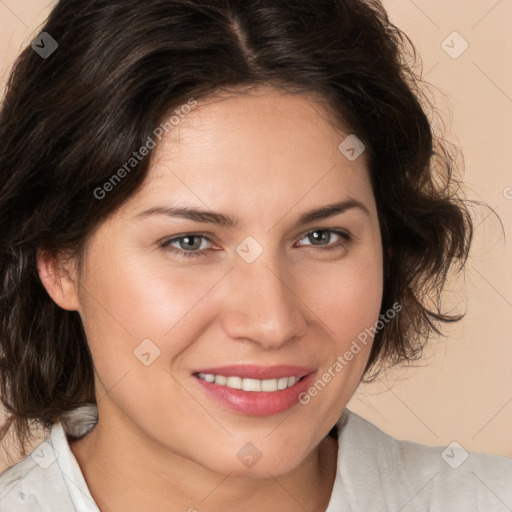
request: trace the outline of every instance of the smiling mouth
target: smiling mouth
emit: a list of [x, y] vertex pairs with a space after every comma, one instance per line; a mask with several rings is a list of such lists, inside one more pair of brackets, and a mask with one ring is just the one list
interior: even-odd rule
[[250, 364], [242, 365], [235, 364], [221, 367], [199, 368], [191, 374], [207, 395], [222, 407], [239, 414], [250, 416], [269, 416], [283, 412], [299, 404], [299, 396], [307, 390], [314, 380], [317, 370], [312, 367], [289, 365], [263, 366]]
[[208, 373], [199, 373], [195, 374], [198, 378], [207, 382], [233, 389], [251, 392], [274, 392], [284, 390], [293, 386], [304, 378], [304, 376], [298, 376], [282, 377], [271, 379], [265, 379], [263, 380], [251, 378], [245, 378], [238, 376], [227, 376]]

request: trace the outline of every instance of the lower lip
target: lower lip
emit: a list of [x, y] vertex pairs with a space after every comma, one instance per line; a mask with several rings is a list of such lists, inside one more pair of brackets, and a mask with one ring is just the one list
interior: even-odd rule
[[208, 395], [225, 407], [233, 411], [250, 416], [268, 416], [277, 414], [292, 408], [299, 402], [299, 395], [307, 390], [312, 382], [316, 372], [306, 376], [294, 385], [284, 390], [280, 390], [273, 392], [250, 392], [204, 381], [195, 375], [194, 379], [198, 382]]

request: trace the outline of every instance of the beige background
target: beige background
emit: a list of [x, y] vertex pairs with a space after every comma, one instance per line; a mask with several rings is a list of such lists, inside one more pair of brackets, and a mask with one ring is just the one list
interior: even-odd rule
[[[468, 450], [512, 456], [512, 247], [500, 234], [498, 221], [487, 211], [479, 209], [474, 216], [477, 227], [474, 246], [465, 277], [450, 285], [446, 297], [458, 312], [467, 310], [467, 316], [461, 323], [446, 330], [447, 336], [436, 341], [419, 367], [392, 372], [378, 382], [360, 388], [349, 407], [395, 437], [440, 446], [456, 441]], [[465, 180], [469, 197], [487, 202], [500, 215], [509, 238], [512, 234], [512, 71], [512, 3], [508, 0], [383, 0], [393, 22], [411, 37], [423, 60], [423, 75], [436, 89], [436, 103], [442, 110], [449, 129], [447, 137], [463, 149], [465, 160]], [[22, 47], [32, 41], [53, 3], [39, 0], [0, 0], [0, 86], [2, 90], [9, 68]], [[462, 48], [463, 42], [453, 31], [459, 33], [469, 46], [458, 58], [453, 58], [443, 49], [442, 44], [453, 54]]]

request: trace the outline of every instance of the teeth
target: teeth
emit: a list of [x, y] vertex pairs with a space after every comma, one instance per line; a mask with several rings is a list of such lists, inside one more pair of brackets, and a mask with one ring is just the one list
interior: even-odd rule
[[226, 385], [227, 381], [227, 377], [219, 375], [217, 376], [215, 376], [215, 384], [222, 385]]
[[251, 392], [273, 392], [285, 389], [292, 386], [301, 379], [299, 377], [284, 377], [277, 379], [271, 379], [261, 380], [249, 378], [243, 378], [235, 376], [228, 377], [219, 375], [199, 373], [198, 377], [207, 382], [229, 387], [233, 389], [240, 389]]
[[261, 381], [261, 391], [270, 392], [276, 391], [279, 389], [278, 386], [278, 380], [276, 379], [267, 379], [269, 380], [265, 380]]
[[278, 390], [282, 390], [287, 388], [288, 386], [288, 379], [287, 377], [283, 377], [283, 378], [278, 379], [277, 384]]
[[234, 377], [232, 376], [227, 378], [227, 381], [226, 386], [235, 389], [241, 389], [242, 387], [242, 379], [239, 377]]
[[242, 389], [246, 391], [261, 391], [261, 381], [256, 379], [243, 378], [242, 383]]

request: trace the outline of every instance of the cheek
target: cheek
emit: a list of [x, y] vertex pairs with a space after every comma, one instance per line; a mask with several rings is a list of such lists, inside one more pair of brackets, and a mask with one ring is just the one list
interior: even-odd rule
[[180, 387], [175, 385], [168, 372], [170, 363], [184, 351], [194, 337], [199, 322], [194, 314], [194, 306], [212, 285], [202, 281], [190, 268], [171, 271], [167, 265], [148, 265], [134, 258], [124, 258], [111, 253], [109, 261], [91, 270], [84, 280], [84, 291], [81, 301], [83, 305], [82, 318], [96, 371], [96, 377], [100, 396], [108, 392], [112, 399], [135, 418], [142, 410], [144, 415], [155, 420], [156, 404], [173, 403], [175, 410], [187, 402], [184, 396], [180, 401]]
[[202, 273], [191, 268], [172, 268], [164, 263], [150, 264], [135, 258], [124, 258], [120, 255], [96, 270], [89, 289], [95, 300], [86, 300], [87, 309], [95, 315], [99, 315], [106, 323], [120, 326], [137, 338], [141, 336], [150, 336], [161, 337], [167, 332], [189, 312], [211, 286], [210, 280], [205, 280]]
[[378, 320], [382, 296], [382, 268], [378, 250], [374, 255], [346, 260], [322, 274], [317, 274], [316, 287], [312, 276], [308, 278], [308, 286], [304, 288], [308, 301], [323, 327], [315, 352], [322, 363], [316, 379], [300, 398], [301, 404], [323, 421], [323, 426], [327, 430], [336, 422], [358, 386], [370, 352], [373, 338], [370, 330]]
[[[192, 265], [172, 268], [166, 261], [149, 264], [141, 258], [129, 258], [110, 252], [109, 260], [89, 273], [90, 279], [84, 281], [87, 292], [83, 294], [83, 320], [92, 355], [100, 375], [104, 376], [106, 385], [124, 375], [128, 370], [132, 371], [131, 379], [145, 369], [135, 354], [144, 348], [144, 353], [150, 352], [150, 358], [157, 356], [154, 367], [165, 367], [182, 353], [200, 335], [205, 323], [208, 292], [225, 273], [225, 269], [201, 270], [199, 266]], [[147, 371], [143, 381], [148, 379]]]
[[324, 324], [332, 339], [336, 344], [338, 353], [342, 352], [346, 346], [367, 328], [374, 325], [378, 318], [382, 299], [383, 286], [382, 265], [379, 251], [365, 258], [359, 258], [355, 257], [341, 262], [322, 273], [307, 278], [304, 294], [306, 304], [311, 304], [314, 311]]

